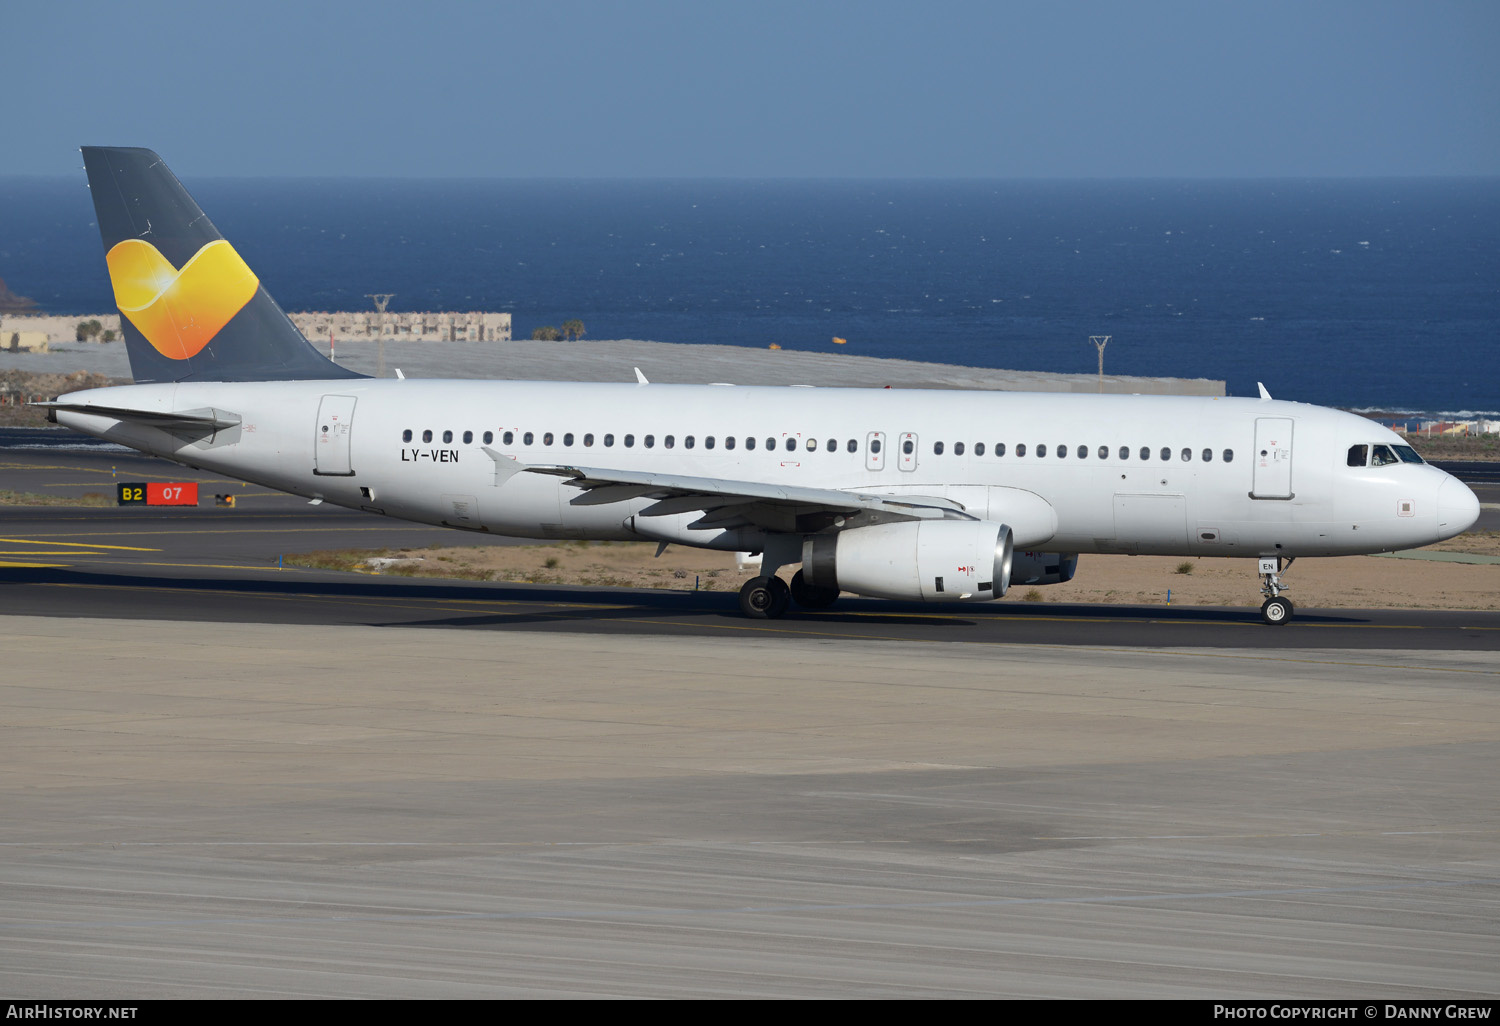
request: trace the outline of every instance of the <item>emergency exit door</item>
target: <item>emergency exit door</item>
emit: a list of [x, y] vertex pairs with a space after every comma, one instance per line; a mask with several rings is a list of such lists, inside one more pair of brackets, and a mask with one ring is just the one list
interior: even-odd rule
[[353, 396], [325, 395], [321, 400], [316, 428], [315, 451], [315, 474], [322, 476], [353, 476], [350, 451], [351, 445], [350, 433], [356, 400]]
[[900, 470], [909, 472], [916, 470], [918, 463], [918, 438], [916, 434], [911, 432], [902, 432], [899, 436], [899, 450], [898, 454]]

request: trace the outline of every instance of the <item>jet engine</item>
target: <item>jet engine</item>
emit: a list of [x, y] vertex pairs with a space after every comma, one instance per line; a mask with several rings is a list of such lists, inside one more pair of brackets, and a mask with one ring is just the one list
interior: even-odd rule
[[804, 539], [802, 574], [812, 588], [842, 590], [873, 597], [926, 601], [983, 601], [1002, 597], [1011, 583], [1013, 550], [1012, 531], [1007, 525], [990, 521], [921, 520], [868, 526], [825, 535], [815, 535]]

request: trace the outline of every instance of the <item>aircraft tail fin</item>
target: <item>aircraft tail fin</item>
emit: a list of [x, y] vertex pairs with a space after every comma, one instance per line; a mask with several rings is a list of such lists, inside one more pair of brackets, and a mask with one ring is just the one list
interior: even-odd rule
[[260, 284], [259, 279], [208, 218], [157, 154], [142, 148], [83, 147], [82, 152], [132, 372], [135, 382], [297, 380], [340, 379], [362, 377], [329, 361], [310, 344]]

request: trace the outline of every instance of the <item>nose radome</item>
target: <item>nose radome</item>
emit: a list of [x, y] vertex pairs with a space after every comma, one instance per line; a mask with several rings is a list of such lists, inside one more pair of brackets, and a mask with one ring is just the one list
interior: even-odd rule
[[1480, 504], [1478, 498], [1472, 490], [1462, 482], [1450, 476], [1440, 487], [1438, 494], [1438, 519], [1440, 529], [1453, 534], [1461, 533], [1477, 522], [1480, 511]]

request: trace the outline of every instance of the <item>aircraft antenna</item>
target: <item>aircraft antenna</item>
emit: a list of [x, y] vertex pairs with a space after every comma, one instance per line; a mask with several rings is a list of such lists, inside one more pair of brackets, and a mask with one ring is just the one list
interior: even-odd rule
[[1098, 392], [1103, 393], [1104, 353], [1105, 347], [1112, 337], [1109, 335], [1092, 335], [1089, 340], [1096, 346], [1098, 353]]
[[[377, 365], [377, 378], [384, 376], [384, 325], [383, 317], [379, 321], [377, 330], [378, 336]], [[388, 304], [395, 294], [390, 292], [381, 294], [365, 294], [367, 298], [371, 298], [378, 312], [382, 314], [386, 312]]]

